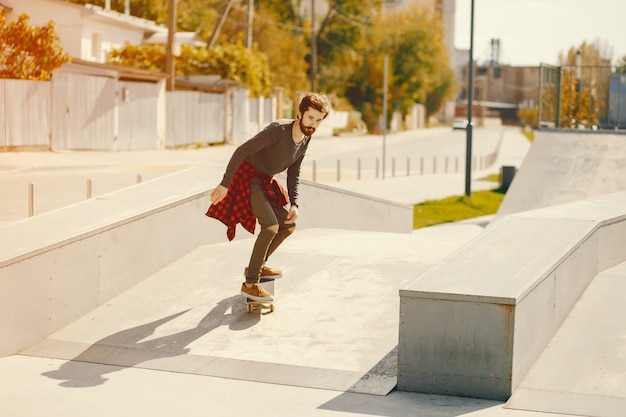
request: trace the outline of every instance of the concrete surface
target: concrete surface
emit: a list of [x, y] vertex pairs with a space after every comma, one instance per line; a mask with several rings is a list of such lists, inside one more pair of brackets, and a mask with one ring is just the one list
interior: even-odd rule
[[[398, 389], [403, 390], [504, 400], [509, 398], [598, 273], [626, 261], [626, 191], [512, 215], [489, 227], [472, 241], [421, 276], [411, 286], [401, 290]], [[603, 376], [611, 397], [621, 398], [624, 390], [613, 391], [609, 387], [625, 380], [626, 376], [617, 366], [605, 370]], [[595, 318], [613, 329], [618, 328], [622, 318], [597, 309], [593, 314]], [[619, 354], [604, 358], [609, 363], [620, 362]], [[615, 335], [596, 339], [596, 344], [614, 340]], [[607, 309], [622, 301], [605, 299]]]
[[626, 408], [626, 360], [624, 362], [626, 333], [623, 319], [626, 315], [626, 305], [623, 301], [623, 295], [626, 290], [626, 263], [622, 263], [600, 273], [592, 282], [582, 296], [555, 336], [507, 403], [506, 408], [588, 416], [617, 417], [625, 416]]
[[[248, 315], [238, 292], [243, 264], [241, 254], [251, 239], [200, 247], [89, 314], [18, 355], [0, 358], [0, 415], [13, 417], [68, 416], [239, 416], [253, 413], [280, 416], [423, 416], [520, 417], [557, 416], [551, 412], [505, 409], [503, 403], [483, 400], [392, 391], [384, 395], [394, 374], [393, 357], [397, 340], [398, 316], [384, 313], [397, 308], [400, 281], [386, 282], [381, 278], [405, 265], [417, 275], [480, 234], [488, 218], [434, 227], [406, 235], [396, 244], [397, 236], [384, 233], [314, 229], [298, 231], [274, 257], [285, 268], [286, 278], [276, 283], [277, 307], [272, 315]], [[185, 167], [199, 163], [215, 168], [215, 178], [207, 179], [213, 185], [219, 182], [225, 158], [231, 153], [224, 148], [222, 159], [207, 157], [214, 148], [192, 154], [201, 162], [175, 158], [175, 152], [102, 155], [89, 153], [0, 155], [3, 184], [29, 181], [28, 175], [38, 171], [36, 159], [42, 157], [46, 172], [91, 169], [103, 158], [110, 158], [101, 166], [105, 180], [111, 170], [132, 171], [129, 187], [137, 174], [156, 169], [171, 169], [182, 160]], [[523, 160], [529, 145], [516, 130], [506, 130], [497, 162], [489, 169], [497, 172], [500, 166]], [[408, 187], [436, 189], [428, 198], [458, 195], [459, 184], [447, 175], [433, 175], [430, 182], [402, 184], [394, 195], [402, 195]], [[385, 199], [394, 184], [407, 179], [370, 180], [368, 194]], [[23, 203], [13, 205], [12, 198], [2, 213], [4, 223], [23, 218]], [[77, 191], [61, 186], [47, 199], [52, 210], [63, 196]], [[85, 190], [80, 184], [76, 198]]]

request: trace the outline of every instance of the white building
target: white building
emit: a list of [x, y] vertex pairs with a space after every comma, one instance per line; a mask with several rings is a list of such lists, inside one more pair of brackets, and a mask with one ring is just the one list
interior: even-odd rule
[[0, 9], [3, 9], [8, 21], [16, 20], [19, 15], [24, 13], [30, 16], [29, 25], [42, 26], [52, 20], [64, 50], [74, 58], [95, 62], [104, 63], [108, 52], [115, 48], [120, 48], [128, 44], [140, 45], [147, 38], [156, 34], [167, 34], [167, 28], [148, 20], [132, 16], [127, 12], [123, 13], [93, 5], [79, 5], [60, 0], [0, 0]]

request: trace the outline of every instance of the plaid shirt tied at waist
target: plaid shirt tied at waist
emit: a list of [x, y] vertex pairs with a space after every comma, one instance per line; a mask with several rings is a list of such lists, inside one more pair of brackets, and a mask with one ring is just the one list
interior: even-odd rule
[[281, 184], [272, 177], [257, 171], [249, 164], [243, 161], [236, 172], [230, 185], [226, 196], [221, 202], [211, 205], [207, 211], [206, 216], [214, 218], [224, 223], [227, 227], [227, 236], [229, 240], [233, 240], [236, 233], [236, 226], [239, 222], [249, 233], [254, 234], [256, 223], [256, 217], [253, 215], [250, 202], [250, 184], [252, 179], [256, 177], [262, 179], [262, 185], [265, 195], [269, 202], [281, 206], [286, 205], [289, 201], [288, 194]]

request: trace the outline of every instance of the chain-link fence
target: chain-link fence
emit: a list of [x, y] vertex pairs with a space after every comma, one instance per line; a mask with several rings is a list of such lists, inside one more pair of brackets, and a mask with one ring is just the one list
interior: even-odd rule
[[553, 66], [542, 63], [540, 70], [538, 123], [540, 127], [557, 128], [595, 129], [626, 129], [626, 73], [619, 72], [617, 67], [607, 66]]

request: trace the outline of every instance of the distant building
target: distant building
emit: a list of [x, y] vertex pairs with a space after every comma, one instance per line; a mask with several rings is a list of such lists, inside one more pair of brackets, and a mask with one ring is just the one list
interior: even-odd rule
[[[475, 117], [500, 117], [504, 124], [518, 124], [517, 110], [521, 107], [531, 108], [538, 105], [539, 89], [539, 67], [517, 67], [506, 65], [477, 65], [475, 69], [473, 102]], [[467, 112], [468, 88], [468, 64], [462, 67], [457, 100], [456, 116], [465, 116]]]

